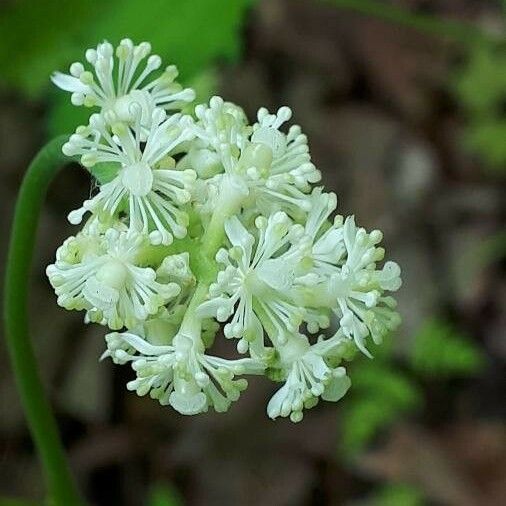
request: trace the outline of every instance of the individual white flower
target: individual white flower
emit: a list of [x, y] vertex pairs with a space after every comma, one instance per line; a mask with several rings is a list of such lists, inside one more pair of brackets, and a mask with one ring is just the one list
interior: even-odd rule
[[[142, 321], [138, 321], [135, 326], [129, 329], [128, 334], [132, 334], [152, 345], [157, 346], [162, 346], [171, 345], [180, 328], [183, 319], [185, 314], [186, 306], [183, 304], [173, 304], [171, 300], [170, 308], [162, 307], [155, 315], [149, 315], [147, 319]], [[131, 360], [132, 354], [135, 354], [135, 349], [126, 342], [122, 337], [123, 333], [113, 332], [105, 336], [107, 348], [100, 358], [100, 360], [110, 357], [114, 363], [123, 365]]]
[[170, 244], [174, 237], [181, 238], [185, 236], [188, 219], [187, 213], [180, 208], [191, 199], [191, 189], [197, 175], [191, 170], [177, 170], [171, 154], [192, 137], [191, 118], [177, 114], [167, 117], [163, 110], [155, 109], [151, 128], [145, 142], [141, 142], [140, 133], [140, 109], [133, 104], [132, 108], [137, 110], [137, 123], [135, 128], [131, 129], [125, 123], [117, 122], [112, 125], [112, 136], [102, 115], [95, 114], [91, 116], [89, 127], [79, 127], [62, 149], [69, 156], [80, 155], [82, 164], [87, 167], [91, 167], [100, 162], [113, 162], [118, 164], [119, 168], [118, 172], [112, 180], [101, 185], [97, 194], [83, 203], [82, 207], [69, 213], [69, 221], [74, 224], [80, 223], [85, 213], [89, 211], [103, 217], [115, 216], [126, 207], [130, 230], [148, 234], [152, 244]]
[[397, 291], [401, 285], [400, 268], [395, 262], [387, 261], [381, 270], [377, 270], [375, 263], [383, 259], [384, 249], [375, 246], [382, 240], [382, 234], [378, 229], [368, 233], [362, 228], [357, 227], [353, 217], [347, 217], [342, 228], [342, 239], [343, 247], [335, 249], [341, 253], [341, 258], [336, 261], [338, 268], [334, 273], [329, 272], [330, 277], [320, 285], [324, 289], [319, 292], [322, 301], [329, 300], [329, 304], [340, 319], [340, 326], [347, 337], [354, 339], [359, 349], [370, 356], [365, 346], [366, 337], [371, 336], [375, 343], [379, 344], [386, 333], [396, 328], [400, 322], [400, 317], [395, 310], [396, 302], [392, 297], [383, 295], [385, 291]]
[[217, 261], [224, 265], [225, 269], [219, 272], [215, 283], [210, 286], [209, 299], [199, 307], [198, 314], [205, 316], [215, 315], [219, 321], [225, 321], [233, 314], [232, 320], [224, 326], [225, 336], [241, 338], [238, 344], [238, 350], [243, 353], [252, 345], [257, 353], [263, 346], [263, 325], [273, 330], [274, 334], [271, 338], [283, 344], [288, 334], [297, 330], [304, 317], [304, 310], [291, 301], [290, 290], [308, 242], [301, 237], [302, 227], [293, 224], [285, 213], [279, 212], [266, 218], [258, 217], [255, 223], [258, 229], [258, 239], [254, 248], [255, 239], [235, 216], [229, 219], [225, 224], [225, 231], [232, 246], [229, 250], [220, 249], [216, 256]]
[[175, 80], [178, 75], [175, 65], [168, 66], [162, 74], [153, 79], [151, 75], [161, 67], [161, 58], [156, 54], [151, 55], [151, 45], [145, 41], [135, 46], [130, 39], [123, 39], [115, 50], [109, 42], [103, 42], [94, 49], [87, 49], [86, 58], [93, 71], [86, 69], [82, 63], [76, 62], [71, 65], [68, 74], [56, 72], [52, 75], [52, 82], [60, 88], [71, 93], [71, 100], [74, 105], [91, 107], [98, 106], [105, 112], [113, 112], [120, 121], [134, 122], [130, 105], [134, 102], [143, 105], [143, 127], [149, 127], [152, 112], [156, 106], [169, 110], [179, 110], [195, 98], [195, 93], [191, 88], [184, 89]]
[[320, 180], [321, 174], [311, 162], [306, 138], [298, 125], [291, 126], [287, 134], [281, 131], [280, 127], [291, 118], [291, 110], [287, 107], [281, 107], [276, 114], [269, 114], [265, 107], [258, 110], [258, 122], [248, 129], [243, 113], [217, 97], [212, 98], [209, 107], [199, 106], [196, 109], [198, 120], [195, 126], [196, 135], [202, 147], [194, 153], [190, 152], [189, 157], [201, 177], [213, 176], [207, 183], [218, 187], [223, 173], [243, 178], [245, 184], [250, 190], [249, 203], [253, 203], [256, 210], [266, 215], [282, 210], [295, 217], [299, 217], [302, 211], [308, 211], [310, 207], [308, 193], [312, 184]]
[[155, 271], [149, 267], [138, 267], [137, 262], [138, 253], [146, 246], [147, 241], [143, 236], [126, 231], [111, 228], [101, 235], [83, 232], [67, 239], [57, 251], [55, 263], [47, 267], [47, 275], [58, 297], [58, 304], [67, 309], [86, 310], [87, 319], [107, 325], [112, 329], [119, 329], [124, 326], [131, 327], [157, 312], [159, 308], [179, 294], [181, 288], [175, 283], [161, 283], [157, 280]]
[[[196, 206], [202, 216], [210, 215], [219, 204], [219, 194], [223, 192], [223, 174], [225, 170], [222, 158], [222, 151], [225, 149], [232, 150], [236, 155], [247, 142], [252, 129], [248, 124], [246, 116], [243, 110], [234, 104], [225, 101], [220, 97], [215, 96], [211, 98], [208, 105], [201, 104], [196, 106], [195, 113], [197, 120], [193, 126], [196, 137], [189, 148], [188, 153], [179, 163], [180, 168], [193, 168], [197, 173], [199, 178], [196, 190]], [[247, 188], [244, 183], [236, 180], [236, 184], [243, 187], [243, 192], [247, 192]]]
[[248, 124], [247, 118], [242, 108], [230, 102], [224, 101], [221, 97], [213, 96], [210, 100], [208, 106], [200, 104], [195, 107], [195, 113], [197, 120], [194, 126], [196, 138], [201, 141], [196, 143], [197, 147], [212, 149], [218, 152], [223, 144], [233, 146], [237, 149], [241, 149], [247, 141], [252, 129]]
[[293, 112], [287, 107], [281, 107], [276, 114], [270, 114], [266, 108], [259, 109], [257, 116], [258, 121], [253, 127], [253, 132], [250, 139], [251, 144], [241, 153], [241, 162], [247, 169], [248, 175], [256, 181], [253, 199], [263, 213], [271, 212], [281, 209], [294, 216], [300, 216], [300, 210], [306, 211], [310, 209], [310, 203], [306, 195], [312, 185], [321, 179], [321, 174], [311, 162], [306, 136], [302, 134], [300, 126], [292, 125], [286, 134], [280, 130], [281, 126], [291, 118]]
[[342, 217], [337, 215], [333, 223], [329, 221], [329, 217], [336, 208], [337, 204], [337, 196], [333, 193], [324, 193], [321, 188], [315, 188], [311, 195], [311, 209], [307, 216], [305, 226], [305, 233], [312, 241], [311, 257], [313, 264], [313, 272], [321, 276], [327, 276], [336, 272], [344, 255], [345, 251], [343, 236]]
[[325, 400], [335, 402], [344, 396], [351, 384], [344, 367], [330, 367], [325, 359], [330, 350], [338, 345], [340, 338], [336, 337], [326, 341], [321, 341], [311, 347], [306, 337], [300, 334], [294, 334], [286, 344], [280, 349], [281, 357], [281, 367], [286, 373], [284, 385], [273, 395], [268, 404], [267, 409], [268, 416], [273, 419], [280, 417], [289, 417], [294, 422], [302, 421], [304, 408], [308, 409], [316, 405], [319, 397]]
[[203, 343], [181, 333], [176, 336], [171, 345], [155, 346], [135, 334], [127, 332], [122, 334], [114, 333], [107, 337], [108, 353], [117, 363], [131, 362], [138, 377], [127, 384], [127, 388], [142, 396], [148, 394], [154, 399], [158, 399], [162, 405], [170, 405], [181, 414], [190, 415], [205, 412], [211, 407], [218, 412], [228, 411], [231, 403], [239, 398], [240, 394], [247, 386], [247, 379], [235, 379], [236, 375], [263, 373], [264, 367], [262, 363], [252, 359], [229, 360], [204, 354]]

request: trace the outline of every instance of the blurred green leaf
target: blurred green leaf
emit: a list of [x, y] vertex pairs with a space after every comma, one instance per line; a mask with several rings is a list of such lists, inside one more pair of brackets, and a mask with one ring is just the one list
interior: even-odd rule
[[422, 506], [426, 503], [421, 492], [416, 488], [407, 484], [396, 483], [394, 484], [388, 484], [381, 488], [375, 495], [372, 502], [376, 506]]
[[166, 484], [158, 484], [153, 487], [150, 494], [149, 499], [148, 506], [182, 506], [183, 502], [179, 494], [175, 488]]
[[[181, 72], [181, 79], [188, 84], [194, 78], [204, 99], [213, 86], [213, 73], [204, 73], [212, 63], [221, 60], [233, 60], [238, 57], [241, 47], [240, 31], [245, 13], [254, 0], [238, 0], [231, 2], [224, 0], [152, 0], [146, 3], [135, 0], [111, 0], [107, 2], [54, 0], [48, 3], [37, 0], [19, 0], [3, 10], [0, 19], [0, 31], [3, 40], [0, 46], [1, 81], [33, 97], [39, 97], [43, 91], [50, 89], [49, 75], [55, 70], [66, 71], [71, 61], [83, 61], [86, 48], [94, 46], [105, 38], [115, 44], [125, 37], [129, 37], [138, 42], [146, 40], [152, 44], [154, 52], [160, 55], [167, 64], [176, 64]], [[52, 108], [48, 122], [49, 134], [54, 135], [72, 132], [77, 125], [85, 123], [90, 113], [89, 109], [71, 106], [69, 94], [54, 91], [51, 98]]]
[[455, 82], [455, 89], [465, 109], [471, 114], [488, 116], [497, 114], [497, 105], [504, 101], [506, 92], [506, 53], [498, 47], [487, 45], [478, 45], [469, 53], [467, 62], [458, 73]]
[[504, 141], [506, 134], [506, 52], [503, 44], [477, 44], [469, 53], [465, 64], [460, 67], [453, 78], [453, 86], [455, 94], [465, 112], [467, 122], [464, 133], [463, 140], [469, 148], [480, 156], [490, 168], [506, 170], [506, 145]]
[[53, 70], [64, 70], [73, 60], [83, 60], [85, 48], [94, 46], [105, 38], [116, 44], [122, 37], [130, 37], [136, 41], [147, 40], [152, 43], [154, 51], [170, 62], [178, 66], [184, 78], [189, 78], [218, 58], [233, 59], [238, 56], [240, 49], [240, 31], [244, 15], [252, 0], [237, 0], [231, 3], [224, 0], [152, 0], [146, 3], [135, 0], [112, 0], [108, 2], [53, 0], [47, 3], [36, 0], [19, 0], [4, 8], [0, 17], [0, 31], [2, 38], [0, 49], [0, 61], [2, 65], [2, 81], [32, 95], [38, 95], [49, 86], [49, 76]]
[[38, 0], [19, 0], [2, 7], [0, 18], [0, 32], [2, 36], [2, 44], [0, 44], [0, 62], [2, 69], [1, 81], [32, 96], [38, 95], [50, 85], [49, 80], [50, 73], [75, 59], [80, 48], [87, 47], [86, 29], [94, 23], [97, 18], [105, 14], [116, 1], [112, 0], [107, 8], [102, 2], [98, 3], [92, 0], [81, 0], [74, 2], [63, 0], [42, 1]]
[[0, 506], [41, 506], [41, 503], [29, 500], [17, 498], [10, 498], [2, 497], [4, 498], [0, 498]]
[[251, 4], [251, 0], [238, 0], [231, 2], [224, 0], [174, 0], [170, 2], [163, 0], [151, 0], [147, 3], [136, 0], [115, 0], [119, 7], [110, 12], [110, 16], [100, 16], [89, 28], [89, 40], [92, 45], [105, 38], [116, 43], [126, 35], [136, 41], [147, 40], [152, 44], [154, 51], [162, 56], [165, 61], [176, 64], [184, 78], [189, 78], [205, 68], [217, 58], [233, 59], [238, 57], [240, 49], [240, 31], [245, 10]]
[[439, 319], [435, 319], [426, 323], [415, 337], [411, 361], [412, 369], [422, 375], [431, 376], [440, 378], [472, 375], [479, 371], [484, 363], [484, 357], [479, 347], [468, 338], [460, 333], [449, 323]]
[[391, 424], [394, 420], [397, 414], [388, 404], [384, 405], [375, 397], [365, 397], [363, 396], [347, 403], [346, 410], [343, 411], [342, 430], [342, 439], [343, 449], [346, 455], [353, 456], [361, 452], [365, 447], [380, 431]]
[[189, 105], [192, 109], [184, 112], [193, 113], [193, 109], [196, 104], [208, 102], [211, 97], [215, 94], [218, 88], [219, 82], [218, 72], [216, 68], [210, 67], [195, 75], [195, 76], [186, 83], [189, 87], [193, 88], [196, 94], [195, 104]]
[[50, 108], [47, 120], [47, 128], [49, 137], [53, 137], [64, 134], [70, 134], [74, 132], [77, 126], [87, 124], [90, 116], [93, 111], [90, 108], [73, 106], [69, 101], [69, 97], [67, 93], [62, 91], [52, 90], [50, 100]]
[[351, 375], [352, 381], [351, 398], [343, 412], [343, 446], [346, 453], [352, 456], [363, 450], [379, 432], [387, 428], [402, 416], [415, 410], [421, 405], [422, 401], [421, 393], [415, 383], [406, 375], [394, 369], [390, 358], [385, 357], [379, 361], [362, 359], [354, 365]]
[[419, 392], [407, 375], [405, 375], [384, 364], [377, 364], [371, 363], [354, 371], [353, 376], [353, 386], [357, 392], [365, 392], [374, 396], [390, 405], [402, 410], [410, 410], [418, 405], [420, 397]]
[[464, 135], [464, 139], [466, 143], [474, 152], [479, 153], [491, 168], [506, 170], [506, 117], [504, 118], [488, 118], [484, 120], [477, 120], [473, 121], [468, 124]]

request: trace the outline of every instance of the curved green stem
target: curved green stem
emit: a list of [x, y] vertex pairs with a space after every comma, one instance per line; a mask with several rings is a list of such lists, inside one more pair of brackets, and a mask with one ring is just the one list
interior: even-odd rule
[[12, 228], [5, 276], [4, 307], [5, 334], [13, 370], [30, 430], [41, 460], [49, 494], [50, 503], [59, 506], [71, 506], [83, 504], [73, 480], [58, 433], [56, 421], [44, 391], [29, 333], [27, 302], [31, 263], [34, 249], [40, 210], [49, 184], [56, 173], [69, 159], [62, 154], [61, 149], [67, 138], [63, 136], [54, 139], [41, 149], [30, 165], [22, 183], [16, 205]]

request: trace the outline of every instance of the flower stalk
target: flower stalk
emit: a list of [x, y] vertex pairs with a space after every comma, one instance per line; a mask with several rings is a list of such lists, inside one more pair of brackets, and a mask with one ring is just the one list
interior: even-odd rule
[[58, 432], [57, 424], [44, 390], [29, 332], [28, 305], [28, 298], [31, 266], [40, 211], [48, 186], [58, 170], [70, 161], [62, 152], [62, 147], [68, 137], [62, 136], [54, 139], [41, 149], [30, 165], [22, 183], [16, 205], [10, 240], [5, 278], [4, 299], [4, 316], [6, 341], [20, 397], [34, 442], [40, 457], [46, 482], [50, 504], [71, 506], [83, 504], [73, 479]]

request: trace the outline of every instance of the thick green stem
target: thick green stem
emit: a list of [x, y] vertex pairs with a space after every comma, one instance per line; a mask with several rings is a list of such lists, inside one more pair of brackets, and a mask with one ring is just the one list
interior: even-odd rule
[[[200, 328], [201, 322], [194, 316], [198, 307], [206, 298], [210, 284], [216, 275], [214, 258], [224, 239], [225, 234], [224, 225], [226, 220], [239, 211], [242, 201], [248, 194], [247, 189], [239, 178], [225, 174], [220, 187], [218, 201], [207, 228], [201, 242], [201, 249], [194, 252], [195, 258], [192, 267], [197, 275], [199, 282], [191, 299], [181, 326], [181, 330], [186, 332], [196, 338], [197, 335], [200, 340]], [[198, 328], [194, 327], [197, 321]]]
[[217, 203], [209, 224], [202, 240], [202, 251], [204, 255], [213, 260], [215, 255], [222, 243], [225, 235], [224, 225], [225, 221], [239, 211], [242, 203], [248, 194], [247, 188], [240, 177], [228, 174], [224, 174], [219, 191], [219, 195]]
[[22, 404], [24, 408], [29, 427], [41, 460], [49, 494], [49, 503], [58, 506], [71, 506], [83, 504], [73, 480], [58, 433], [56, 421], [44, 391], [29, 333], [28, 314], [28, 296], [31, 265], [40, 211], [49, 184], [57, 172], [69, 159], [62, 154], [61, 147], [68, 137], [58, 137], [51, 141], [39, 152], [30, 165], [22, 183], [16, 206], [10, 241], [6, 270], [4, 297], [4, 314], [6, 341]]
[[200, 339], [201, 325], [201, 321], [194, 316], [198, 307], [205, 299], [209, 288], [207, 284], [203, 283], [199, 283], [187, 308], [181, 327], [181, 332], [182, 332], [195, 339]]

